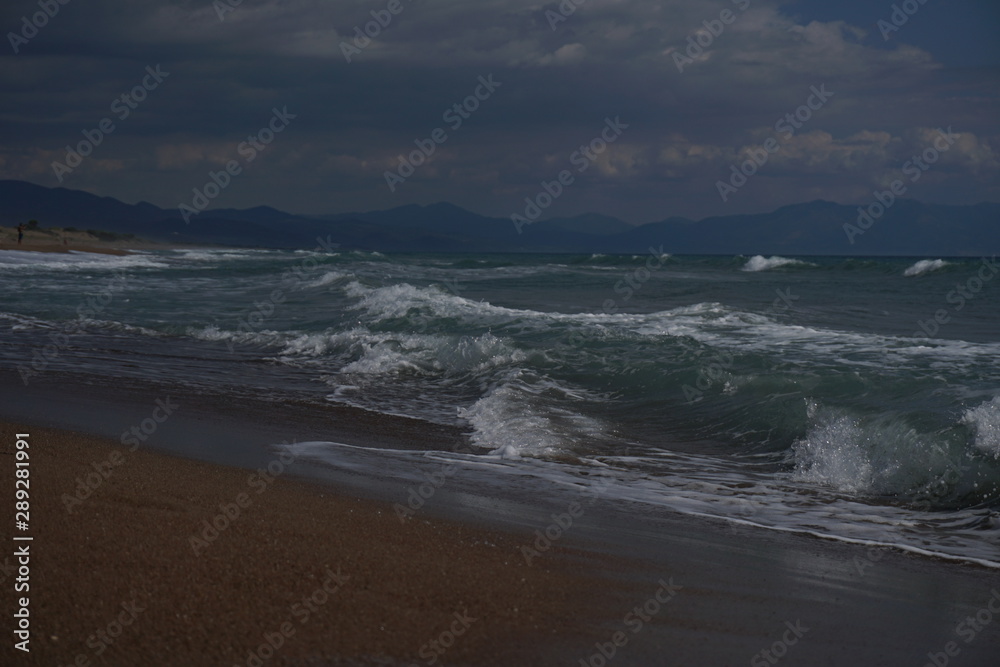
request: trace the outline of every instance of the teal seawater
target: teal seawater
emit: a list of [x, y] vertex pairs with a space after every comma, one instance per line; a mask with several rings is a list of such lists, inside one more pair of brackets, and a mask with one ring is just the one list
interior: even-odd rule
[[[1000, 560], [1000, 266], [994, 258], [672, 257], [652, 247], [646, 255], [381, 255], [377, 253], [249, 250], [177, 250], [118, 257], [0, 252], [0, 362], [30, 382], [33, 373], [72, 372], [107, 378], [136, 378], [212, 391], [347, 405], [461, 426], [478, 456], [501, 467], [529, 467], [543, 476], [584, 479], [586, 470], [614, 478], [617, 491], [607, 496], [778, 528], [888, 544], [992, 563]], [[311, 453], [335, 463], [336, 444]]]

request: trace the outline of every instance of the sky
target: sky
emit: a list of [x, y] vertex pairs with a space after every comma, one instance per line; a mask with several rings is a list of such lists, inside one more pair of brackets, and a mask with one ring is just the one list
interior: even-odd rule
[[342, 213], [448, 201], [483, 215], [570, 216], [594, 211], [639, 224], [678, 215], [690, 218], [760, 212], [815, 199], [865, 205], [895, 185], [898, 195], [943, 205], [1000, 201], [1000, 4], [994, 0], [821, 1], [817, 0], [569, 0], [546, 2], [479, 0], [64, 0], [5, 0], [0, 11], [0, 176], [166, 207], [244, 208], [265, 205], [300, 214]]

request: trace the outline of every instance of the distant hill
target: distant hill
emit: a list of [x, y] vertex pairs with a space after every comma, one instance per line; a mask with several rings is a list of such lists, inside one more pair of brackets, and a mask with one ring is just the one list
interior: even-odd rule
[[675, 254], [732, 254], [970, 256], [1000, 252], [1000, 204], [987, 203], [965, 206], [928, 205], [912, 200], [899, 200], [879, 218], [858, 227], [858, 206], [819, 201], [786, 206], [769, 213], [712, 217], [697, 221], [674, 217], [636, 227], [611, 216], [592, 214], [543, 220], [522, 226], [520, 234], [510, 219], [482, 216], [445, 202], [425, 206], [409, 205], [378, 211], [305, 217], [264, 206], [247, 209], [215, 209], [203, 211], [186, 224], [177, 209], [162, 209], [149, 203], [127, 204], [112, 198], [63, 188], [49, 188], [22, 181], [0, 179], [0, 225], [15, 225], [35, 218], [44, 226], [75, 227], [131, 234], [158, 241], [286, 248], [313, 247], [318, 236], [348, 248], [389, 251], [488, 252], [602, 252], [645, 253], [651, 247]]

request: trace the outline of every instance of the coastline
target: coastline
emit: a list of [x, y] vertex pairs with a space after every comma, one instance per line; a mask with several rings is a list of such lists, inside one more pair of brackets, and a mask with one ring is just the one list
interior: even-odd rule
[[[392, 505], [406, 498], [408, 483], [389, 474], [371, 478], [351, 470], [295, 464], [271, 483], [249, 482], [254, 470], [274, 461], [280, 434], [366, 445], [407, 442], [419, 429], [405, 420], [365, 418], [351, 409], [316, 413], [301, 406], [216, 402], [189, 395], [144, 447], [131, 452], [117, 440], [126, 425], [139, 423], [158, 399], [179, 395], [151, 386], [143, 390], [74, 385], [69, 376], [55, 374], [0, 406], [2, 479], [11, 479], [13, 433], [28, 432], [39, 455], [33, 504], [38, 556], [31, 566], [38, 583], [34, 656], [15, 655], [15, 664], [68, 664], [82, 653], [95, 664], [248, 664], [249, 652], [290, 618], [292, 605], [315, 592], [340, 565], [351, 578], [312, 617], [262, 665], [426, 665], [421, 648], [448, 630], [463, 606], [484, 622], [472, 624], [434, 664], [599, 664], [601, 647], [613, 647], [615, 664], [746, 664], [776, 646], [789, 653], [786, 665], [922, 664], [958, 640], [965, 664], [990, 664], [991, 648], [1000, 642], [1000, 622], [985, 624], [966, 646], [958, 627], [987, 608], [1000, 577], [994, 570], [884, 549], [834, 542], [613, 503], [596, 503], [575, 519], [572, 528], [527, 563], [524, 553], [579, 494], [552, 489], [488, 487], [478, 478], [452, 477], [413, 518], [401, 523]], [[141, 615], [151, 623], [95, 657], [87, 638], [114, 620], [133, 592], [162, 602]], [[70, 515], [62, 497], [118, 450], [125, 461]], [[242, 493], [253, 502], [195, 557], [191, 539]], [[660, 581], [679, 587], [676, 596], [659, 605]], [[802, 632], [793, 645], [780, 645], [793, 626]], [[639, 625], [634, 609], [657, 611]], [[13, 607], [9, 590], [3, 604]]]
[[137, 250], [162, 250], [201, 247], [188, 244], [176, 244], [152, 241], [147, 239], [120, 235], [106, 234], [104, 238], [93, 233], [74, 229], [69, 230], [61, 228], [31, 229], [25, 230], [22, 242], [18, 244], [16, 227], [0, 227], [0, 250], [47, 253], [58, 253], [81, 252], [122, 256]]
[[84, 245], [30, 244], [14, 245], [8, 244], [0, 244], [0, 250], [5, 251], [10, 251], [29, 252], [51, 254], [63, 254], [73, 252], [79, 252], [120, 256], [129, 255], [129, 251], [118, 247], [118, 244], [110, 244], [106, 247], [89, 245]]
[[[106, 439], [61, 430], [5, 422], [0, 425], [0, 457], [11, 462], [16, 433], [29, 433], [32, 492], [30, 613], [33, 622], [29, 656], [17, 653], [6, 641], [2, 651], [16, 661], [4, 664], [129, 664], [246, 665], [273, 651], [266, 664], [422, 664], [435, 655], [446, 664], [549, 664], [558, 647], [586, 644], [587, 619], [599, 618], [604, 597], [591, 574], [557, 558], [529, 567], [517, 556], [518, 538], [500, 531], [428, 517], [402, 524], [387, 503], [364, 500], [309, 482], [209, 464], [126, 447]], [[4, 607], [13, 607], [12, 591], [5, 585]], [[11, 464], [4, 463], [4, 478], [11, 479]]]

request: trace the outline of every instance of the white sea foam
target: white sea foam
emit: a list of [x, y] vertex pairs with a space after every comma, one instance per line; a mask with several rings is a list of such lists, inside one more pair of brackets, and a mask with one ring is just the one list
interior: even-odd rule
[[459, 417], [469, 422], [474, 430], [471, 439], [474, 444], [489, 451], [492, 455], [508, 458], [532, 457], [554, 459], [576, 456], [581, 444], [606, 437], [605, 429], [600, 422], [573, 409], [574, 405], [590, 400], [600, 400], [581, 389], [563, 386], [552, 380], [519, 369], [471, 406], [459, 410]]
[[812, 425], [808, 434], [793, 445], [794, 458], [797, 472], [800, 478], [827, 485], [848, 493], [870, 493], [876, 491], [877, 477], [884, 477], [885, 471], [875, 469], [872, 434], [865, 429], [858, 419], [846, 414], [824, 411], [814, 402], [810, 402], [807, 408]]
[[436, 287], [419, 287], [405, 283], [382, 287], [368, 287], [356, 280], [343, 287], [347, 295], [359, 300], [356, 307], [364, 310], [374, 323], [403, 318], [412, 324], [432, 323], [442, 319], [455, 319], [469, 326], [508, 327], [515, 332], [528, 330], [547, 331], [554, 327], [581, 330], [589, 337], [637, 335], [655, 337], [686, 337], [721, 350], [771, 354], [779, 348], [787, 361], [799, 360], [807, 365], [823, 360], [865, 369], [886, 366], [919, 368], [924, 373], [928, 366], [974, 367], [989, 364], [1000, 354], [1000, 344], [949, 340], [927, 341], [908, 337], [836, 330], [782, 323], [766, 315], [744, 311], [715, 302], [704, 302], [652, 313], [562, 313], [510, 308], [465, 298]]
[[1000, 459], [1000, 396], [993, 399], [965, 412], [962, 418], [962, 422], [970, 426], [975, 434], [975, 447], [995, 458]]
[[526, 356], [524, 352], [513, 347], [510, 342], [488, 333], [477, 336], [454, 336], [419, 334], [374, 334], [369, 332], [359, 333], [352, 346], [355, 353], [360, 352], [360, 357], [342, 368], [340, 372], [370, 375], [379, 375], [404, 371], [412, 371], [439, 374], [451, 374], [466, 373], [478, 376], [493, 368], [510, 366], [523, 361]]
[[0, 321], [8, 321], [11, 330], [15, 331], [24, 330], [28, 330], [36, 328], [43, 328], [47, 329], [55, 327], [55, 324], [40, 318], [34, 317], [29, 315], [5, 312], [0, 311]]
[[[887, 495], [928, 499], [945, 497], [971, 491], [962, 474], [972, 469], [962, 449], [951, 447], [946, 435], [932, 432], [922, 432], [897, 415], [860, 416], [847, 410], [825, 407], [814, 401], [807, 401], [807, 410], [810, 426], [806, 436], [794, 443], [792, 450], [797, 478], [831, 487], [853, 495]], [[996, 437], [1000, 430], [992, 431], [992, 426], [1000, 426], [1000, 420], [995, 424], [985, 424], [989, 436]], [[978, 426], [983, 425], [983, 415], [972, 417]]]
[[[753, 477], [712, 457], [655, 450], [644, 456], [608, 456], [586, 460], [553, 462], [534, 459], [529, 466], [516, 456], [503, 456], [504, 451], [479, 455], [451, 452], [386, 450], [329, 442], [303, 442], [276, 446], [299, 457], [323, 463], [339, 470], [410, 481], [424, 480], [426, 472], [445, 463], [458, 465], [462, 472], [451, 477], [451, 489], [464, 493], [463, 502], [473, 505], [480, 502], [492, 506], [513, 488], [524, 487], [520, 500], [533, 494], [558, 507], [563, 501], [549, 499], [549, 493], [564, 493], [579, 499], [581, 491], [588, 490], [606, 501], [623, 503], [641, 512], [643, 505], [666, 508], [687, 515], [726, 521], [729, 525], [794, 533], [860, 545], [894, 548], [921, 555], [975, 563], [998, 570], [1000, 564], [989, 532], [974, 529], [982, 519], [982, 510], [963, 510], [943, 515], [939, 512], [919, 512], [884, 504], [871, 504], [815, 487], [804, 497], [801, 484], [782, 474]], [[944, 528], [950, 535], [946, 542], [927, 539]]]
[[215, 342], [225, 342], [241, 345], [265, 347], [280, 346], [297, 336], [297, 332], [281, 332], [267, 329], [257, 330], [232, 330], [220, 328], [214, 324], [201, 327], [188, 327], [186, 331], [188, 335], [196, 339]]
[[312, 281], [305, 283], [303, 287], [310, 288], [316, 288], [325, 286], [336, 282], [351, 275], [351, 274], [338, 271], [327, 271], [320, 277]]
[[355, 281], [345, 286], [344, 291], [348, 296], [360, 299], [357, 307], [366, 310], [377, 321], [407, 317], [414, 309], [421, 310], [434, 317], [450, 317], [465, 318], [474, 320], [484, 316], [508, 319], [523, 316], [533, 317], [537, 311], [520, 310], [494, 306], [486, 302], [477, 302], [447, 292], [438, 287], [419, 287], [406, 283], [401, 283], [385, 287], [372, 288]]
[[152, 255], [132, 254], [119, 256], [95, 253], [72, 252], [66, 253], [45, 253], [11, 250], [0, 250], [0, 268], [7, 270], [30, 271], [38, 270], [49, 271], [112, 270], [130, 268], [166, 268], [168, 265], [155, 259]]
[[909, 277], [922, 275], [926, 273], [940, 269], [948, 265], [948, 263], [940, 259], [934, 260], [920, 260], [905, 270], [903, 275]]
[[784, 266], [796, 265], [803, 266], [815, 266], [815, 265], [801, 260], [791, 259], [778, 256], [774, 256], [767, 258], [761, 255], [756, 255], [746, 262], [742, 269], [743, 271], [752, 272], [766, 271]]
[[178, 249], [172, 251], [176, 257], [183, 260], [203, 262], [230, 260], [236, 260], [255, 259], [259, 258], [260, 251], [242, 250], [191, 249]]
[[348, 296], [359, 300], [356, 307], [365, 310], [375, 323], [393, 319], [421, 317], [427, 319], [454, 318], [473, 325], [493, 325], [516, 324], [521, 327], [534, 328], [545, 327], [551, 324], [620, 327], [624, 330], [675, 320], [695, 324], [703, 319], [719, 319], [725, 316], [744, 318], [741, 323], [770, 321], [765, 317], [741, 312], [717, 303], [701, 303], [649, 314], [589, 312], [573, 313], [548, 312], [497, 306], [485, 301], [475, 301], [449, 292], [436, 286], [419, 287], [404, 282], [384, 287], [369, 287], [357, 281], [353, 281], [342, 288]]

